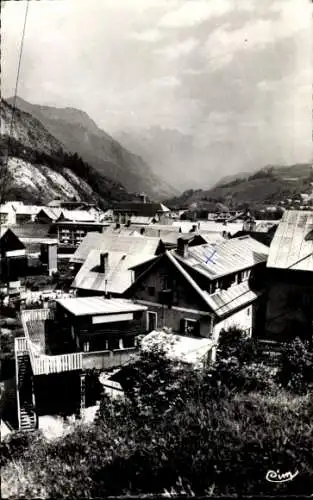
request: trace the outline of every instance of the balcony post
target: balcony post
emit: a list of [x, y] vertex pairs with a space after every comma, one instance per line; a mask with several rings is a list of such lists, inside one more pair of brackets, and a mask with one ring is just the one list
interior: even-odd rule
[[80, 412], [85, 409], [86, 404], [86, 400], [85, 381], [85, 377], [86, 377], [85, 373], [81, 373], [83, 374], [80, 374]]

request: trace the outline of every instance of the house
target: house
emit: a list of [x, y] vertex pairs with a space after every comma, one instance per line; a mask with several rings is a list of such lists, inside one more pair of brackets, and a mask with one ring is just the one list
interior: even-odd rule
[[171, 210], [161, 203], [147, 202], [144, 198], [142, 201], [136, 202], [121, 202], [116, 204], [112, 207], [115, 221], [120, 224], [132, 223], [143, 224], [148, 224], [153, 221], [156, 222], [161, 222], [168, 219]]
[[179, 239], [177, 250], [167, 251], [162, 255], [156, 257], [149, 262], [134, 266], [135, 281], [126, 293], [127, 296], [148, 307], [146, 319], [148, 332], [165, 327], [170, 328], [172, 332], [187, 336], [213, 339], [215, 346], [221, 330], [235, 325], [253, 335], [258, 335], [258, 327], [263, 324], [264, 307], [262, 302], [263, 288], [262, 278], [266, 264], [269, 248], [246, 235], [236, 239], [225, 240], [221, 243], [189, 247], [187, 240]]
[[74, 253], [86, 235], [91, 232], [101, 233], [106, 224], [102, 222], [76, 221], [64, 220], [60, 219], [55, 222], [54, 227], [56, 231], [59, 249], [61, 252]]
[[32, 205], [25, 205], [22, 203], [16, 206], [16, 224], [22, 224], [28, 222], [34, 222], [36, 218], [37, 215], [41, 209], [41, 207], [40, 206]]
[[287, 210], [279, 223], [270, 247], [267, 265], [267, 302], [265, 332], [266, 337], [272, 340], [287, 341], [298, 336], [302, 338], [312, 340], [313, 326], [313, 287], [312, 283], [313, 273], [313, 211]]
[[77, 265], [82, 265], [77, 274], [72, 285], [77, 291], [78, 295], [90, 295], [103, 294], [117, 297], [123, 295], [133, 282], [134, 273], [130, 268], [139, 263], [145, 262], [151, 259], [160, 251], [161, 243], [159, 239], [153, 238], [113, 235], [115, 234], [105, 234], [89, 233], [83, 241], [73, 256], [71, 262]]
[[0, 206], [0, 225], [4, 225], [7, 226], [16, 224], [16, 211], [12, 203], [8, 202]]
[[89, 389], [85, 371], [96, 369], [105, 371], [126, 365], [137, 351], [137, 336], [145, 333], [142, 317], [145, 313], [146, 307], [124, 299], [105, 299], [101, 297], [69, 298], [57, 300], [55, 309], [24, 310], [20, 313], [25, 336], [15, 338], [15, 351], [18, 418], [20, 430], [30, 430], [38, 427], [38, 418], [43, 415], [63, 413], [70, 415], [80, 412], [87, 404]]
[[12, 230], [10, 228], [0, 227], [0, 280], [2, 284], [7, 290], [9, 294], [21, 288], [20, 287], [20, 278], [25, 276], [27, 269], [27, 260], [25, 246]]

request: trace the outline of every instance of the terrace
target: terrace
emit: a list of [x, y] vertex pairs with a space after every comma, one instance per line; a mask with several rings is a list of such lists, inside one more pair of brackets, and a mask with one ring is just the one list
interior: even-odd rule
[[68, 371], [90, 369], [95, 368], [104, 370], [118, 367], [127, 363], [137, 350], [136, 345], [124, 348], [122, 343], [120, 348], [83, 352], [71, 336], [71, 328], [67, 325], [56, 321], [55, 315], [54, 311], [47, 309], [39, 309], [37, 310], [25, 310], [21, 312], [21, 319], [25, 336], [16, 339], [15, 346], [16, 354], [27, 352], [29, 355], [33, 373], [35, 375], [40, 375], [58, 373]]

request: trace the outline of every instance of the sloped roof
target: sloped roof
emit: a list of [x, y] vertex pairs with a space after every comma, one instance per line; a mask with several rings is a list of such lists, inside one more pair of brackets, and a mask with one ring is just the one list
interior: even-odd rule
[[131, 267], [139, 263], [143, 263], [153, 257], [152, 255], [145, 255], [144, 253], [126, 254], [122, 252], [109, 251], [108, 260], [108, 266], [104, 274], [100, 269], [100, 250], [91, 250], [86, 260], [77, 274], [73, 282], [72, 287], [97, 292], [107, 292], [121, 294], [129, 288], [133, 281], [133, 271], [130, 270]]
[[97, 233], [93, 232], [87, 233], [71, 259], [71, 262], [82, 263], [85, 261], [90, 251], [94, 249], [104, 252], [121, 252], [130, 255], [140, 255], [144, 261], [146, 256], [148, 258], [156, 254], [160, 241], [158, 238], [150, 238], [143, 236], [125, 236], [121, 234], [113, 234], [109, 231], [105, 231], [104, 233]]
[[313, 271], [313, 211], [306, 211], [289, 210], [285, 211], [276, 231], [271, 244], [267, 263], [267, 267], [274, 268], [307, 271]]
[[141, 311], [145, 311], [147, 307], [135, 303], [131, 300], [123, 299], [106, 299], [102, 297], [94, 296], [96, 297], [81, 297], [58, 299], [60, 300], [55, 301], [72, 314], [76, 316], [91, 315], [99, 315], [97, 314], [105, 315]]
[[224, 231], [231, 234], [231, 235], [237, 232], [242, 229], [242, 222], [232, 222], [225, 224], [213, 221], [199, 221], [174, 221], [173, 224], [175, 226], [181, 227], [182, 232], [189, 232], [195, 224], [198, 228], [199, 232], [218, 232], [222, 234]]
[[121, 202], [113, 206], [113, 210], [117, 212], [127, 212], [135, 214], [141, 216], [147, 216], [154, 217], [158, 213], [166, 211], [164, 205], [157, 203], [153, 203], [149, 202], [145, 203], [141, 202], [130, 202], [124, 201], [126, 202]]
[[37, 215], [42, 211], [43, 212], [53, 221], [57, 220], [61, 215], [62, 213], [62, 208], [52, 207], [47, 206], [49, 207], [42, 207], [40, 211], [39, 211]]
[[61, 217], [64, 217], [64, 219], [75, 222], [95, 222], [95, 215], [86, 210], [72, 210], [62, 209]]
[[11, 228], [17, 236], [21, 239], [45, 239], [50, 238], [50, 234], [53, 238], [51, 231], [50, 225], [46, 224], [41, 224], [31, 222], [33, 223], [28, 223], [17, 225], [11, 226]]
[[253, 266], [267, 260], [269, 248], [249, 236], [242, 237], [225, 240], [221, 243], [200, 245], [188, 248], [186, 257], [180, 256], [177, 251], [173, 254], [176, 259], [211, 279], [215, 279]]
[[130, 220], [132, 224], [147, 225], [151, 223], [153, 219], [153, 217], [137, 215], [132, 215], [134, 216], [131, 216]]
[[200, 363], [212, 348], [214, 343], [212, 339], [204, 338], [195, 338], [179, 335], [178, 335], [161, 330], [155, 330], [145, 336], [142, 340], [141, 346], [143, 350], [149, 350], [156, 346], [162, 347], [165, 351], [167, 356], [172, 359], [187, 363], [194, 364]]
[[232, 311], [240, 308], [255, 300], [260, 294], [260, 293], [251, 290], [249, 284], [248, 279], [239, 284], [231, 286], [226, 290], [220, 290], [214, 293], [215, 294], [208, 295], [207, 299], [208, 303], [214, 312], [219, 316], [223, 316], [232, 312]]
[[29, 205], [18, 205], [16, 208], [16, 214], [23, 215], [35, 215], [39, 213], [39, 212], [42, 208], [41, 206]]

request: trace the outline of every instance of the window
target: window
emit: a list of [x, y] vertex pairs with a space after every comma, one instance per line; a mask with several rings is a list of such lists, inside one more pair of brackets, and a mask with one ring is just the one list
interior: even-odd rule
[[147, 311], [147, 331], [150, 332], [156, 329], [157, 327], [157, 312]]
[[247, 316], [250, 316], [251, 314], [251, 307], [248, 307], [247, 310]]
[[162, 290], [166, 290], [171, 288], [172, 286], [171, 281], [169, 277], [170, 276], [164, 275], [161, 280], [161, 284]]
[[182, 320], [182, 325], [183, 333], [185, 333], [187, 335], [195, 335], [193, 336], [199, 335], [199, 327], [200, 325], [198, 320], [186, 318]]
[[151, 286], [149, 286], [148, 289], [148, 293], [150, 296], [154, 296], [155, 294], [155, 287]]
[[90, 344], [88, 340], [87, 342], [84, 342], [83, 347], [84, 352], [89, 352], [90, 348]]

